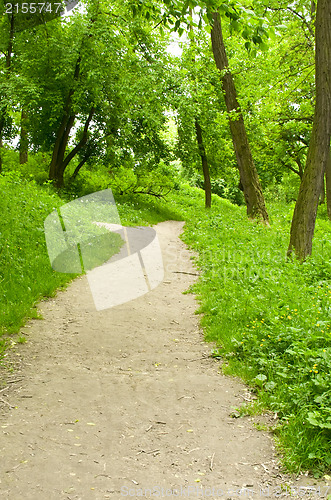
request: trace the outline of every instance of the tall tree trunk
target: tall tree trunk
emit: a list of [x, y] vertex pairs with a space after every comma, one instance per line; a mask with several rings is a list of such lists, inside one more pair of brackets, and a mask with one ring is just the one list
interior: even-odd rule
[[217, 68], [221, 71], [221, 77], [223, 92], [228, 113], [231, 133], [242, 185], [247, 208], [247, 215], [251, 218], [261, 218], [267, 225], [269, 221], [266, 209], [265, 202], [257, 172], [252, 156], [245, 127], [243, 116], [240, 107], [232, 75], [229, 70], [229, 65], [224, 43], [220, 17], [216, 11], [213, 15], [213, 25], [211, 33], [211, 37], [213, 53]]
[[330, 152], [331, 118], [331, 6], [330, 0], [318, 0], [316, 13], [315, 54], [315, 68], [316, 96], [314, 120], [312, 134], [309, 146], [306, 165], [301, 183], [292, 221], [288, 256], [294, 252], [298, 259], [303, 260], [311, 254], [319, 197], [321, 191], [322, 181], [329, 160]]
[[329, 220], [331, 221], [331, 150], [329, 156], [329, 157], [327, 162], [325, 176], [326, 194], [327, 208], [327, 212]]
[[27, 163], [28, 159], [28, 148], [29, 140], [28, 142], [27, 123], [27, 119], [28, 117], [27, 112], [25, 107], [23, 105], [21, 112], [20, 138], [19, 149], [19, 164], [23, 164]]
[[203, 173], [204, 179], [205, 201], [205, 207], [210, 209], [211, 205], [211, 185], [208, 162], [206, 154], [202, 135], [202, 131], [201, 127], [197, 118], [195, 120], [195, 127], [197, 140], [199, 149], [199, 153], [201, 158]]
[[[199, 153], [201, 160], [204, 180], [205, 202], [205, 208], [211, 208], [211, 186], [209, 166], [204, 144], [202, 133], [202, 131], [198, 117], [195, 117], [195, 128], [197, 141], [198, 145]], [[195, 61], [195, 52], [193, 51], [192, 61], [193, 67], [193, 80], [195, 81], [195, 85], [197, 84], [196, 80]], [[191, 41], [191, 45], [193, 48], [195, 44], [194, 42], [193, 27], [191, 22], [189, 28], [192, 35]], [[189, 7], [189, 15], [193, 20], [193, 9]], [[197, 101], [195, 98], [194, 101], [197, 105]]]

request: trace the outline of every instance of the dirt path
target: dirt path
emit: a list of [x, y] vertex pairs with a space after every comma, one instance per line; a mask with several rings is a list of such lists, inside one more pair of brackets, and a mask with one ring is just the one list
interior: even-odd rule
[[[207, 357], [211, 346], [204, 343], [195, 312], [197, 305], [193, 296], [183, 293], [195, 279], [190, 255], [178, 237], [184, 224], [170, 221], [157, 225], [166, 273], [163, 283], [150, 293], [123, 305], [99, 312], [95, 310], [86, 278], [77, 279], [70, 287], [55, 298], [40, 305], [44, 319], [31, 321], [24, 329], [29, 342], [18, 349], [24, 361], [20, 371], [12, 376], [19, 380], [0, 393], [3, 404], [0, 414], [0, 497], [9, 500], [81, 499], [86, 500], [133, 498], [228, 498], [279, 498], [280, 484], [292, 484], [278, 469], [271, 436], [255, 429], [251, 418], [231, 418], [230, 414], [249, 394], [244, 386], [236, 380], [221, 375], [218, 362]], [[323, 491], [314, 497], [322, 498]]]

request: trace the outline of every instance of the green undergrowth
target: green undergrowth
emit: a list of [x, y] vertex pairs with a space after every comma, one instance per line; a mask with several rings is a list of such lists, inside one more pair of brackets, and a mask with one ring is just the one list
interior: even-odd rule
[[170, 196], [162, 200], [148, 196], [138, 196], [134, 197], [120, 196], [114, 197], [122, 225], [126, 226], [143, 225], [153, 225], [166, 220], [184, 220], [182, 211]]
[[36, 302], [43, 297], [48, 297], [54, 295], [54, 290], [65, 285], [75, 275], [66, 275], [54, 272], [51, 267], [46, 248], [43, 222], [47, 215], [64, 202], [46, 187], [42, 188], [33, 183], [24, 181], [16, 173], [11, 173], [5, 176], [0, 176], [0, 207], [1, 215], [0, 238], [0, 353], [8, 343], [8, 334], [17, 332], [27, 317], [37, 317], [37, 311], [35, 307]]
[[208, 212], [193, 213], [187, 221], [184, 239], [199, 255], [197, 264], [201, 271], [201, 278], [193, 288], [199, 300], [206, 340], [216, 342], [217, 347], [213, 354], [221, 359], [226, 373], [239, 376], [256, 389], [261, 404], [278, 415], [278, 425], [276, 431], [286, 467], [291, 471], [310, 470], [317, 476], [331, 469], [331, 227], [323, 207], [318, 218], [314, 240], [313, 257], [303, 264], [285, 259], [293, 206], [270, 205], [271, 227], [265, 227], [247, 219], [244, 209], [222, 202]]

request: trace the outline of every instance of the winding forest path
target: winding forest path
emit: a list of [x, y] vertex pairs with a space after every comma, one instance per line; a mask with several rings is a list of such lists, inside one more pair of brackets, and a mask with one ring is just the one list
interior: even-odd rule
[[22, 367], [8, 379], [8, 388], [0, 393], [2, 404], [0, 415], [0, 497], [9, 500], [51, 500], [66, 499], [99, 500], [107, 498], [162, 498], [162, 487], [164, 498], [226, 498], [280, 498], [280, 484], [291, 483], [278, 469], [272, 440], [269, 434], [254, 429], [252, 417], [232, 418], [230, 413], [251, 395], [242, 383], [219, 373], [219, 362], [207, 357], [211, 347], [204, 343], [195, 312], [197, 305], [192, 294], [181, 294], [196, 280], [189, 252], [179, 238], [184, 223], [169, 221], [156, 226], [162, 250], [166, 275], [163, 283], [151, 292], [128, 303], [107, 310], [96, 312], [86, 277], [75, 280], [64, 292], [40, 305], [44, 320], [31, 320], [23, 330], [29, 341], [19, 347], [17, 353], [22, 360]]

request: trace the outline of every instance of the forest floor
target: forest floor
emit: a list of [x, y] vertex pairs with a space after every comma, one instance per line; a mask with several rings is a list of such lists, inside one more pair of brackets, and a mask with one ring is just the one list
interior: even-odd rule
[[221, 373], [220, 362], [209, 356], [212, 346], [204, 342], [198, 316], [194, 314], [198, 304], [192, 294], [183, 294], [197, 278], [190, 253], [179, 238], [184, 223], [169, 221], [156, 225], [163, 256], [165, 275], [163, 283], [147, 294], [122, 305], [102, 311], [96, 311], [86, 277], [78, 278], [55, 297], [40, 304], [43, 320], [32, 320], [21, 330], [28, 341], [24, 344], [17, 344], [11, 351], [7, 365], [13, 364], [15, 370], [9, 373], [3, 367], [0, 373], [7, 383], [0, 390], [0, 497], [9, 500], [81, 499], [88, 500], [111, 498], [243, 498], [324, 498], [327, 494], [317, 481], [304, 475], [297, 478], [286, 475], [279, 464], [271, 434], [254, 428], [254, 423], [270, 425], [274, 422], [271, 416], [233, 418], [238, 416], [234, 409], [255, 397], [244, 384]]

